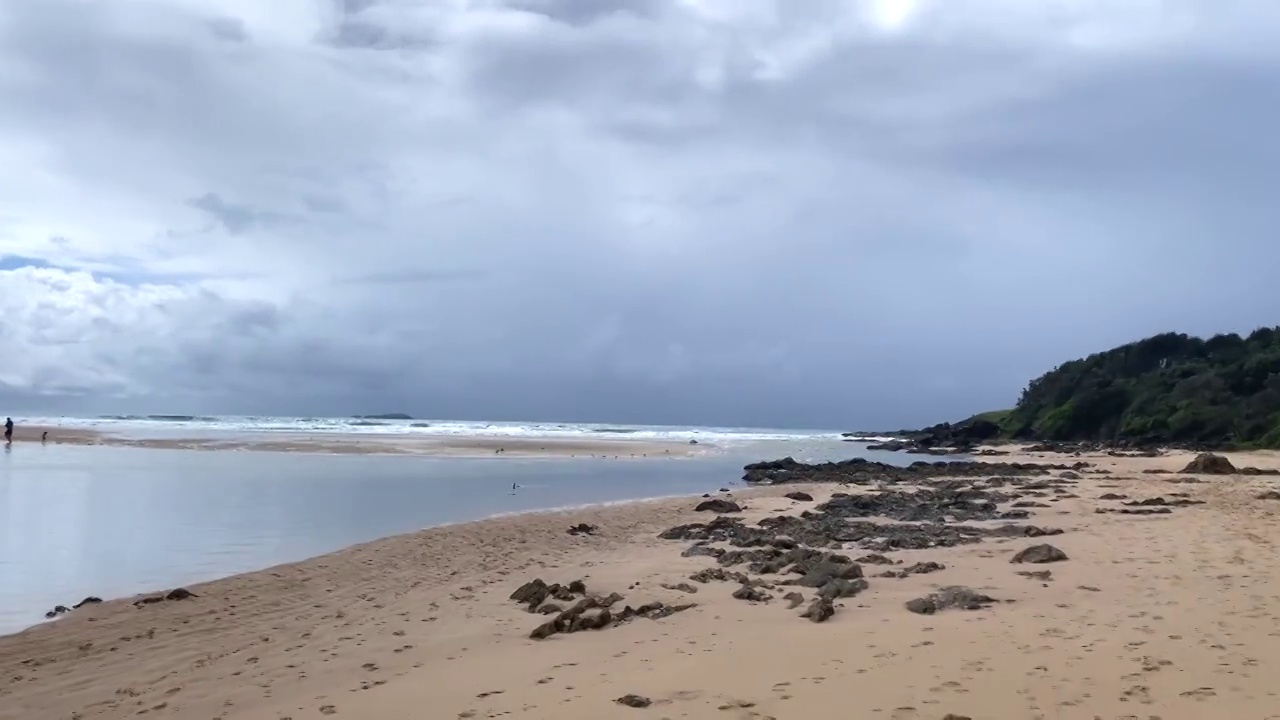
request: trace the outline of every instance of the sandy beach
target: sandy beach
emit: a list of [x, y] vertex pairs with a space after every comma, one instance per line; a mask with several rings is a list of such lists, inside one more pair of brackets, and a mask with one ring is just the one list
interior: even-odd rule
[[[1045, 538], [989, 536], [974, 544], [884, 552], [897, 565], [862, 564], [868, 589], [835, 601], [835, 614], [820, 625], [799, 617], [815, 593], [811, 587], [762, 587], [767, 603], [735, 599], [736, 582], [694, 581], [689, 575], [718, 566], [714, 557], [681, 555], [692, 543], [656, 537], [674, 525], [711, 521], [715, 514], [692, 512], [698, 497], [492, 519], [387, 538], [317, 558], [187, 588], [195, 597], [135, 605], [133, 598], [92, 605], [0, 641], [0, 718], [368, 718], [809, 718], [1163, 718], [1280, 717], [1280, 698], [1268, 670], [1280, 662], [1274, 599], [1280, 591], [1280, 501], [1257, 498], [1280, 485], [1272, 476], [1148, 474], [1143, 470], [1182, 468], [1191, 455], [1173, 452], [1161, 458], [1039, 455], [1034, 462], [1094, 463], [1073, 480], [1057, 471], [1018, 493], [1033, 515], [1017, 522], [1065, 531]], [[622, 595], [616, 606], [697, 604], [672, 615], [533, 640], [529, 632], [552, 617], [530, 613], [509, 596], [534, 578], [565, 585], [581, 579], [590, 593]], [[875, 488], [822, 484], [754, 488], [733, 494], [746, 524], [810, 509], [837, 491], [861, 495]], [[958, 584], [997, 600], [981, 610], [946, 609], [927, 616], [909, 612], [904, 603]], [[1043, 565], [1011, 564], [1014, 553], [1047, 540], [1070, 559]], [[1167, 514], [1127, 515], [1113, 511], [1156, 497], [1204, 503], [1170, 508]], [[1237, 466], [1280, 467], [1270, 453], [1229, 456]], [[935, 572], [883, 578], [924, 561], [946, 566]], [[800, 590], [806, 602], [793, 610], [781, 595]], [[565, 532], [577, 522], [598, 526], [594, 535]], [[628, 694], [645, 699], [646, 708], [617, 703]], [[840, 551], [856, 558], [870, 551], [850, 544]], [[783, 498], [796, 490], [812, 494], [813, 502]], [[1017, 574], [1048, 570], [1047, 579]], [[788, 575], [759, 576], [773, 585]]]
[[246, 433], [236, 437], [136, 437], [76, 427], [70, 428], [42, 425], [16, 427], [13, 440], [17, 443], [40, 443], [44, 432], [48, 432], [48, 443], [194, 450], [296, 452], [334, 454], [397, 454], [442, 457], [476, 457], [500, 454], [516, 457], [689, 457], [712, 451], [714, 445], [643, 439], [547, 438], [450, 436], [338, 433]]

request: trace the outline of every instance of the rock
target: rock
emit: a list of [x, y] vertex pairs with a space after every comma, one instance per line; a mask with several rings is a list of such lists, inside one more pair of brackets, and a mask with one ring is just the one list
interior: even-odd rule
[[941, 720], [973, 720], [968, 716], [959, 715], [951, 713], [944, 715]]
[[683, 582], [675, 584], [662, 584], [661, 587], [668, 589], [692, 594], [698, 591], [696, 587], [686, 583]]
[[981, 609], [997, 601], [990, 597], [963, 586], [949, 586], [922, 598], [918, 598], [908, 601], [905, 605], [909, 611], [919, 614], [933, 614], [939, 611], [954, 607], [969, 610]]
[[71, 609], [63, 605], [58, 605], [50, 611], [45, 614], [46, 619], [51, 619], [56, 617], [59, 615], [67, 613], [71, 611]]
[[1052, 577], [1052, 572], [1049, 570], [1043, 570], [1041, 571], [1019, 571], [1015, 574], [1028, 578], [1041, 581], [1049, 581]]
[[101, 598], [93, 596], [89, 596], [73, 606], [72, 609], [78, 609], [89, 604], [98, 604], [104, 602]]
[[1070, 559], [1062, 550], [1048, 544], [1041, 544], [1026, 548], [1014, 555], [1010, 563], [1034, 563], [1039, 564], [1065, 561]]
[[732, 595], [733, 598], [753, 602], [768, 602], [773, 597], [761, 589], [747, 585], [741, 585]]
[[859, 578], [854, 580], [838, 579], [832, 579], [818, 589], [817, 597], [830, 600], [855, 596], [869, 587], [869, 583], [865, 579]]
[[[648, 708], [653, 702], [648, 698], [634, 694], [628, 694], [614, 700], [616, 703], [625, 706], [635, 708]], [[691, 441], [691, 443], [696, 443], [696, 441]]]
[[885, 571], [877, 576], [882, 577], [903, 579], [915, 574], [925, 574], [945, 570], [945, 566], [939, 563], [931, 561], [917, 563], [904, 569], [893, 571]]
[[894, 565], [901, 564], [901, 561], [894, 560], [883, 555], [873, 553], [857, 558], [857, 561], [861, 563], [880, 565]]
[[905, 603], [905, 607], [911, 612], [918, 614], [933, 614], [937, 612], [938, 608], [935, 602], [927, 597], [922, 598], [917, 598], [910, 600]]
[[164, 599], [170, 601], [183, 600], [198, 597], [197, 595], [184, 588], [176, 588], [165, 595]]
[[1261, 500], [1280, 500], [1280, 492], [1273, 490], [1268, 490], [1256, 496], [1256, 499]]
[[1127, 500], [1128, 496], [1127, 495], [1108, 492], [1098, 497], [1099, 500], [1107, 500], [1111, 501], [1118, 500]]
[[784, 497], [792, 500], [806, 502], [813, 501], [813, 496], [808, 493], [799, 491], [795, 491], [784, 494]]
[[713, 581], [729, 582], [728, 581], [743, 583], [747, 582], [747, 578], [744, 574], [732, 571], [728, 571], [723, 568], [717, 567], [703, 569], [690, 575], [690, 579], [704, 584]]
[[788, 602], [788, 609], [794, 609], [803, 603], [805, 599], [801, 593], [792, 591], [783, 596], [783, 599]]
[[569, 583], [568, 588], [570, 593], [581, 595], [585, 595], [587, 591], [583, 580], [579, 579], [580, 580], [575, 580]]
[[1077, 473], [1073, 471], [1067, 470], [1069, 471], [1064, 471], [1059, 474], [1058, 477], [1067, 480], [1080, 480], [1081, 476]]
[[529, 604], [536, 598], [539, 603], [550, 593], [546, 592], [547, 584], [539, 578], [524, 583], [510, 595], [509, 599], [522, 604]]
[[564, 610], [563, 606], [555, 603], [545, 603], [535, 609], [540, 614], [549, 615], [563, 612]]
[[1238, 471], [1227, 458], [1211, 453], [1200, 453], [1180, 472], [1188, 474], [1234, 474]]
[[699, 444], [699, 441], [695, 439], [690, 439], [688, 444], [692, 445], [696, 445]]
[[568, 528], [567, 533], [571, 535], [593, 535], [598, 530], [597, 526], [585, 523], [579, 523]]
[[801, 617], [808, 618], [811, 622], [820, 623], [825, 621], [834, 615], [835, 611], [834, 605], [831, 599], [819, 597], [815, 599], [801, 615]]
[[700, 503], [695, 507], [695, 511], [702, 512], [729, 513], [741, 512], [742, 508], [736, 503], [730, 500], [719, 498], [714, 498]]

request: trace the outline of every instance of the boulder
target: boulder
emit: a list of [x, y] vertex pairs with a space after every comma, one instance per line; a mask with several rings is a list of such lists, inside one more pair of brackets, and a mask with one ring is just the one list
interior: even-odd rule
[[1014, 555], [1010, 563], [1031, 563], [1040, 564], [1065, 561], [1069, 559], [1065, 553], [1054, 546], [1047, 544], [1041, 544], [1028, 547]]
[[699, 512], [732, 513], [741, 512], [742, 508], [736, 503], [730, 500], [719, 498], [713, 498], [700, 503], [695, 507], [695, 511]]
[[813, 496], [809, 493], [798, 491], [794, 491], [785, 494], [784, 497], [792, 500], [804, 502], [809, 502], [814, 500]]
[[1234, 474], [1238, 471], [1227, 458], [1211, 453], [1199, 453], [1181, 472], [1188, 474], [1212, 474], [1217, 475]]

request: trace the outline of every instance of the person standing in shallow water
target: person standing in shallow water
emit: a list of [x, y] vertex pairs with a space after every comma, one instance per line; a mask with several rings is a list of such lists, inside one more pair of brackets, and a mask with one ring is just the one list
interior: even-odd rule
[[7, 417], [6, 420], [4, 433], [6, 444], [11, 444], [14, 425], [12, 419]]

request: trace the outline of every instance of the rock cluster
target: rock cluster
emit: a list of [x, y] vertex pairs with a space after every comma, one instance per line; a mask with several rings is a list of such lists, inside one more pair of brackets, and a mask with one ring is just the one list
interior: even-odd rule
[[139, 599], [132, 604], [136, 607], [158, 603], [164, 601], [179, 601], [199, 597], [199, 596], [184, 588], [177, 588], [162, 595], [153, 596]]
[[[1004, 476], [981, 480], [915, 480], [930, 486], [911, 491], [883, 488], [857, 494], [835, 493], [830, 499], [795, 515], [774, 515], [751, 525], [739, 517], [719, 516], [710, 521], [678, 525], [660, 533], [662, 539], [693, 541], [683, 552], [685, 557], [702, 556], [714, 559], [717, 565], [691, 574], [690, 579], [701, 584], [716, 581], [737, 583], [733, 597], [753, 603], [770, 603], [783, 587], [807, 587], [815, 590], [801, 616], [820, 623], [834, 616], [840, 599], [856, 596], [869, 587], [862, 564], [901, 565], [880, 553], [906, 549], [924, 549], [974, 543], [989, 537], [1036, 537], [1060, 534], [1061, 530], [1030, 525], [1006, 524], [993, 527], [959, 524], [964, 522], [1007, 519], [1011, 514], [1000, 506], [1026, 494], [1069, 493], [1062, 487], [1075, 482], [1065, 478], [1027, 478]], [[954, 587], [945, 589], [937, 598], [922, 598], [936, 610], [942, 607], [982, 605], [981, 595], [965, 595]], [[881, 572], [878, 577], [901, 578], [946, 570], [941, 563], [927, 561]], [[872, 551], [855, 560], [835, 550], [844, 548], [852, 543]], [[792, 590], [782, 597], [792, 610], [806, 604], [805, 595]], [[1015, 515], [1025, 518], [1026, 510]]]
[[[661, 602], [651, 602], [634, 608], [628, 605], [616, 613], [612, 608], [625, 599], [618, 592], [603, 596], [589, 594], [582, 580], [563, 585], [557, 583], [549, 584], [538, 578], [521, 585], [508, 598], [527, 607], [526, 611], [556, 616], [537, 627], [529, 634], [532, 639], [544, 639], [554, 634], [603, 629], [628, 622], [635, 618], [659, 619], [695, 607], [696, 604], [667, 605]], [[575, 603], [566, 610], [562, 605], [548, 601], [552, 599]]]
[[89, 604], [98, 604], [102, 602], [102, 599], [94, 596], [89, 596], [69, 608], [63, 605], [58, 605], [44, 615], [46, 619], [52, 619], [56, 617]]
[[944, 462], [918, 462], [902, 467], [856, 458], [844, 461], [809, 464], [799, 462], [790, 457], [778, 460], [755, 463], [744, 466], [743, 480], [752, 484], [776, 484], [810, 482], [837, 482], [863, 485], [877, 483], [916, 482], [922, 478], [942, 476], [959, 477], [974, 477], [982, 475], [1043, 475], [1056, 470], [1080, 470], [1090, 467], [1089, 463], [1080, 462], [1070, 465], [1052, 464], [962, 461]]
[[929, 615], [952, 607], [968, 610], [978, 610], [996, 602], [995, 599], [963, 586], [949, 586], [923, 597], [910, 600], [905, 603], [906, 608], [913, 613]]

